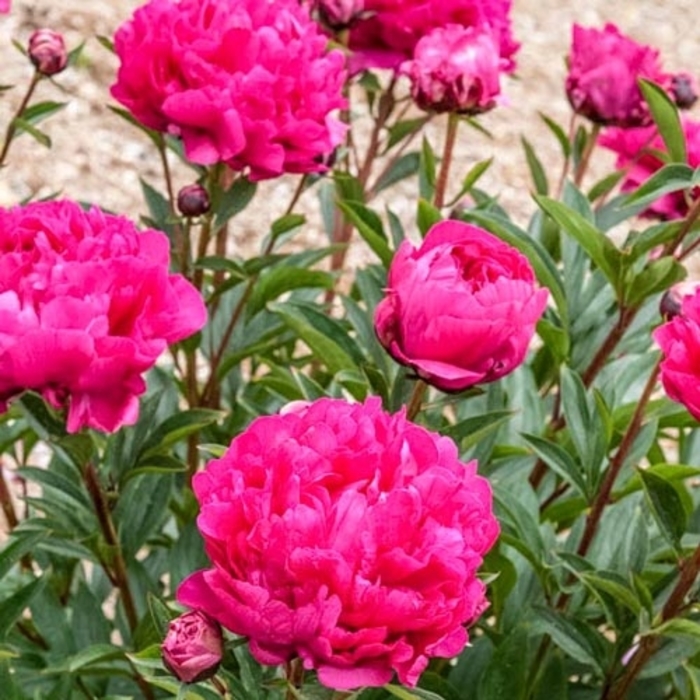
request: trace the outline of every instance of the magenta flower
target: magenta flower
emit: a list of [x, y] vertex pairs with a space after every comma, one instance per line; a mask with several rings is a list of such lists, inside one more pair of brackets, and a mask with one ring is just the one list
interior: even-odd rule
[[224, 645], [222, 631], [218, 623], [201, 611], [195, 610], [184, 614], [169, 623], [168, 631], [161, 647], [161, 651], [164, 664], [180, 681], [187, 683], [198, 682], [214, 676], [219, 667], [224, 653]]
[[465, 28], [458, 25], [450, 25], [432, 30], [417, 43], [412, 60], [403, 64], [400, 71], [410, 77], [412, 97], [421, 108], [438, 112], [453, 112], [476, 114], [491, 109], [496, 103], [496, 99], [500, 93], [500, 78], [501, 62], [497, 41], [490, 32], [470, 27]]
[[142, 374], [152, 367], [169, 343], [180, 341], [201, 328], [207, 319], [204, 304], [198, 292], [182, 276], [169, 274], [169, 243], [165, 235], [152, 229], [140, 232], [127, 219], [107, 214], [95, 207], [85, 212], [76, 202], [52, 201], [0, 210], [0, 410], [6, 410], [8, 401], [28, 388], [41, 393], [52, 406], [68, 408], [67, 429], [73, 433], [86, 426], [110, 432], [138, 419], [138, 396], [146, 390]]
[[658, 50], [637, 43], [625, 35], [613, 24], [606, 24], [603, 29], [585, 28], [575, 23], [569, 60], [569, 71], [566, 81], [566, 93], [574, 111], [596, 123], [624, 127], [642, 126], [651, 122], [651, 116], [638, 84], [640, 77], [652, 81], [670, 90], [671, 76], [661, 69]]
[[700, 288], [696, 288], [693, 293], [682, 297], [680, 313], [656, 329], [653, 334], [654, 339], [661, 348], [664, 358], [661, 364], [661, 381], [669, 398], [684, 405], [696, 420], [700, 420]]
[[351, 60], [353, 71], [376, 67], [398, 69], [401, 63], [412, 58], [416, 45], [421, 38], [436, 28], [454, 24], [492, 32], [496, 38], [504, 69], [510, 73], [516, 67], [513, 58], [519, 47], [518, 43], [513, 39], [509, 14], [513, 0], [365, 0], [366, 16], [351, 29], [350, 46], [355, 52]]
[[225, 162], [235, 170], [246, 170], [255, 181], [287, 173], [324, 172], [326, 159], [343, 138], [345, 128], [333, 112], [343, 107], [344, 57], [340, 51], [326, 52], [327, 40], [299, 0], [179, 0], [152, 0], [140, 8], [115, 34], [115, 49], [122, 63], [111, 94], [147, 127], [181, 137], [188, 159], [201, 165]]
[[292, 406], [281, 415], [258, 418], [232, 442], [224, 457], [212, 461], [194, 478], [194, 488], [201, 507], [198, 522], [213, 568], [193, 574], [179, 587], [178, 601], [205, 611], [235, 633], [249, 637], [252, 655], [263, 664], [279, 664], [299, 656], [306, 669], [317, 669], [321, 684], [339, 689], [384, 685], [396, 671], [400, 682], [414, 686], [431, 656], [456, 656], [469, 640], [464, 626], [474, 622], [486, 606], [485, 587], [475, 574], [500, 530], [491, 510], [491, 491], [487, 480], [476, 475], [476, 462], [460, 463], [454, 442], [406, 421], [404, 413], [389, 416], [374, 397], [361, 405], [330, 398]]
[[11, 0], [0, 0], [0, 13], [9, 13], [11, 9]]
[[527, 259], [514, 248], [479, 228], [457, 221], [444, 221], [431, 228], [418, 250], [407, 240], [399, 247], [389, 270], [386, 295], [375, 311], [375, 329], [379, 340], [396, 361], [412, 368], [427, 382], [444, 391], [461, 391], [479, 383], [491, 382], [511, 372], [523, 362], [536, 325], [547, 303], [548, 291], [536, 287], [534, 273]]
[[[666, 147], [655, 126], [650, 126], [632, 129], [608, 128], [599, 137], [598, 143], [617, 154], [616, 167], [625, 172], [621, 185], [622, 192], [634, 191], [665, 164], [657, 154], [666, 152]], [[661, 196], [642, 212], [643, 216], [665, 220], [684, 218], [688, 212], [689, 206], [686, 192], [678, 191]], [[682, 118], [682, 125], [686, 140], [687, 164], [694, 169], [700, 166], [700, 122]]]
[[64, 70], [67, 66], [68, 58], [64, 40], [62, 35], [50, 29], [45, 28], [34, 31], [28, 40], [28, 54], [37, 71], [46, 76], [52, 76]]

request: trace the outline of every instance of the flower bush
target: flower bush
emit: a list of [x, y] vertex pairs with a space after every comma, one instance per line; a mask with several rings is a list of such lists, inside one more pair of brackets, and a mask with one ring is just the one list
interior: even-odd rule
[[[144, 207], [125, 218], [104, 203], [28, 189], [26, 199], [0, 211], [0, 696], [15, 699], [335, 700], [350, 692], [362, 700], [697, 700], [700, 686], [700, 538], [697, 263], [700, 230], [697, 81], [693, 66], [666, 68], [658, 49], [637, 43], [620, 25], [575, 29], [559, 106], [570, 111], [567, 128], [549, 114], [530, 124], [525, 106], [514, 103], [506, 132], [527, 132], [507, 166], [529, 170], [531, 185], [517, 208], [498, 192], [519, 180], [493, 175], [486, 137], [493, 112], [505, 107], [517, 47], [510, 1], [149, 0], [100, 44], [116, 53], [112, 111], [135, 135], [142, 170], [109, 173], [125, 188], [138, 179]], [[22, 21], [27, 85], [2, 87], [8, 118], [0, 137], [0, 167], [14, 198], [14, 166], [35, 157], [27, 142], [52, 146], [43, 121], [62, 118], [63, 102], [42, 97], [50, 87], [70, 97], [79, 77], [108, 98], [110, 89], [72, 40], [49, 28], [35, 30]], [[32, 164], [32, 172], [59, 172], [54, 156]]]

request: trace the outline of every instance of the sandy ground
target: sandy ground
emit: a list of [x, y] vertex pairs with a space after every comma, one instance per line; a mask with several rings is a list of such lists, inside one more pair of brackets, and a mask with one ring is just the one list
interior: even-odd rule
[[[68, 101], [66, 109], [46, 122], [45, 128], [53, 140], [53, 149], [47, 150], [25, 135], [13, 145], [9, 165], [0, 177], [0, 204], [11, 204], [28, 197], [46, 196], [55, 193], [100, 204], [104, 207], [134, 217], [144, 211], [138, 179], [142, 176], [162, 188], [157, 158], [148, 141], [106, 109], [110, 101], [109, 88], [115, 77], [116, 59], [94, 39], [99, 35], [110, 36], [140, 3], [136, 0], [14, 0], [11, 14], [0, 17], [0, 83], [19, 86], [0, 97], [0, 128], [4, 128], [9, 113], [17, 104], [32, 71], [25, 58], [10, 45], [13, 38], [24, 44], [34, 28], [46, 26], [65, 33], [69, 48], [86, 41], [81, 64], [56, 77], [56, 84], [41, 84], [39, 98]], [[588, 0], [584, 3], [573, 0], [515, 0], [512, 14], [516, 36], [522, 44], [516, 79], [509, 79], [505, 88], [509, 103], [484, 116], [482, 122], [493, 134], [493, 140], [471, 130], [463, 130], [458, 149], [454, 173], [466, 172], [473, 163], [494, 156], [494, 165], [481, 182], [488, 191], [500, 194], [501, 200], [522, 221], [531, 210], [529, 179], [520, 143], [523, 134], [535, 145], [554, 180], [560, 169], [558, 146], [537, 115], [542, 110], [564, 125], [569, 121], [569, 109], [562, 88], [565, 73], [564, 62], [573, 21], [597, 27], [611, 20], [636, 39], [660, 47], [665, 65], [672, 70], [696, 68], [700, 41], [700, 28], [695, 20], [697, 4], [691, 0]], [[257, 239], [261, 227], [285, 205], [294, 185], [283, 179], [267, 185], [267, 198], [240, 223], [241, 246]], [[392, 206], [405, 214], [413, 210], [413, 202], [400, 196]], [[190, 182], [185, 170], [176, 172], [177, 186]], [[441, 135], [439, 124], [430, 132], [439, 148]]]

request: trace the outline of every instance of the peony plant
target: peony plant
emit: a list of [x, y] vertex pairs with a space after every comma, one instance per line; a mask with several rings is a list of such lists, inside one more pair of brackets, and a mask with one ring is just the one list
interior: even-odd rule
[[[554, 135], [561, 157], [540, 154], [526, 138], [520, 159], [533, 176], [528, 211], [512, 211], [482, 180], [490, 161], [463, 162], [454, 154], [463, 138], [478, 159], [490, 111], [505, 108], [518, 48], [510, 0], [307, 0], [148, 0], [100, 42], [115, 54], [112, 82], [95, 86], [151, 154], [141, 216], [57, 194], [0, 207], [0, 695], [13, 699], [322, 700], [651, 700], [700, 698], [700, 497], [699, 304], [694, 257], [700, 242], [697, 77], [689, 65], [670, 72], [657, 48], [638, 43], [622, 26], [574, 27], [560, 103], [571, 111], [568, 131], [551, 117], [515, 128]], [[80, 69], [80, 51], [53, 28], [31, 27], [24, 41], [28, 85], [5, 91], [13, 110], [0, 145], [2, 173], [11, 173], [28, 138], [50, 147], [41, 120], [60, 117], [61, 103], [40, 100], [42, 87]]]

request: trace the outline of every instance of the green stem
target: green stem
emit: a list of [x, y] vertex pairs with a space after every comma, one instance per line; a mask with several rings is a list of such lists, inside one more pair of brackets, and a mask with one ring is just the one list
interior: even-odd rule
[[15, 120], [20, 117], [28, 105], [36, 87], [42, 78], [42, 74], [35, 70], [27, 90], [17, 110], [8, 124], [6, 130], [2, 149], [0, 152], [0, 168], [4, 166], [10, 147], [17, 130]]
[[594, 501], [590, 512], [587, 518], [582, 537], [576, 553], [583, 558], [587, 554], [605, 508], [609, 502], [613, 487], [619, 473], [641, 428], [644, 412], [655, 387], [660, 369], [658, 361], [648, 379], [642, 394], [636, 405], [635, 411], [617, 451], [611, 461], [600, 489]]
[[574, 183], [579, 188], [588, 169], [593, 151], [594, 151], [601, 128], [600, 124], [594, 124], [581, 156], [581, 158], [576, 168], [574, 175]]
[[[561, 172], [556, 191], [555, 199], [559, 200], [561, 197], [569, 168], [571, 160], [570, 152], [565, 156]], [[575, 112], [572, 113], [569, 125], [568, 139], [569, 143], [573, 146], [575, 135], [576, 120], [577, 116]]]
[[442, 208], [444, 204], [448, 177], [451, 165], [459, 124], [459, 116], [451, 112], [448, 116], [448, 120], [442, 159], [439, 172], [436, 183], [433, 201], [434, 206], [438, 209]]
[[407, 412], [406, 416], [408, 420], [413, 421], [420, 411], [422, 407], [424, 397], [428, 387], [427, 383], [419, 378], [415, 384], [414, 389], [407, 405]]
[[[690, 231], [700, 216], [700, 197], [698, 197], [690, 208], [682, 226], [675, 239], [667, 244], [663, 251], [663, 255], [667, 255], [674, 251], [682, 242], [684, 238]], [[686, 251], [678, 252], [677, 256], [680, 261], [685, 257], [700, 244], [700, 241], [695, 241]]]

